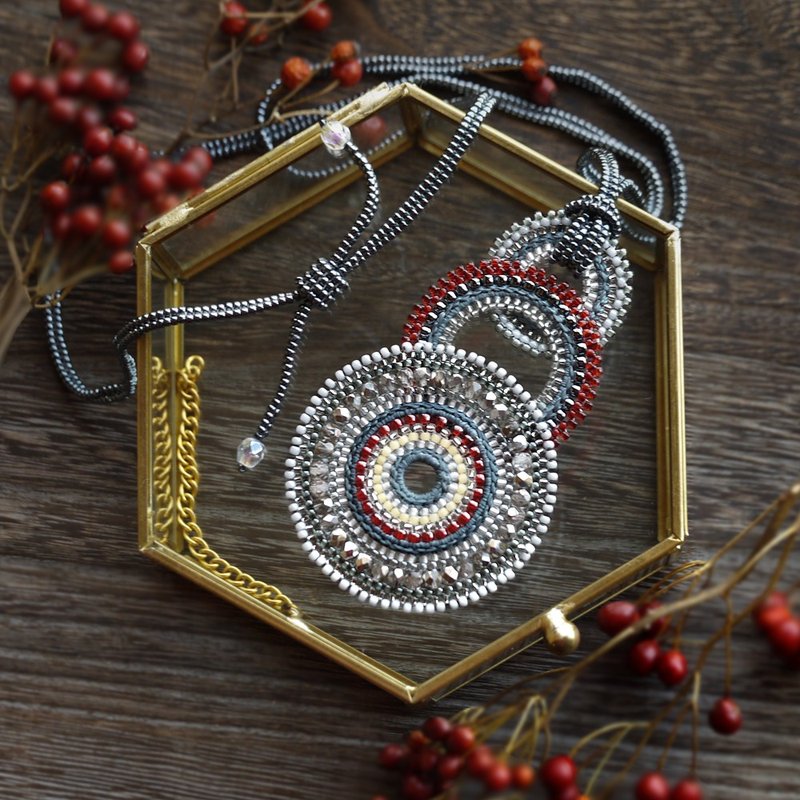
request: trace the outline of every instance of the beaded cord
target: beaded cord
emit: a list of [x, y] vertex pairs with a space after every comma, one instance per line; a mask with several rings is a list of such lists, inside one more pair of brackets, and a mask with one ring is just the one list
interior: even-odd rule
[[258, 298], [202, 306], [165, 308], [133, 319], [118, 332], [114, 341], [125, 375], [125, 381], [91, 389], [80, 380], [71, 362], [64, 338], [60, 296], [51, 295], [46, 312], [48, 337], [56, 368], [65, 385], [76, 394], [87, 399], [110, 402], [130, 396], [136, 388], [136, 365], [129, 349], [134, 340], [146, 333], [170, 326], [206, 320], [235, 318], [289, 304], [297, 305], [291, 326], [278, 386], [253, 436], [245, 439], [238, 449], [240, 469], [252, 469], [262, 460], [266, 451], [263, 443], [279, 414], [296, 370], [298, 357], [313, 308], [328, 308], [348, 287], [347, 276], [407, 228], [426, 207], [453, 173], [496, 100], [485, 94], [480, 96], [465, 114], [448, 147], [422, 181], [394, 213], [357, 248], [357, 244], [379, 210], [380, 194], [376, 175], [369, 161], [351, 140], [348, 131], [343, 144], [341, 125], [327, 138], [335, 143], [334, 150], [345, 150], [360, 168], [367, 181], [367, 195], [364, 206], [357, 220], [330, 258], [320, 258], [303, 274], [297, 277], [295, 290]]
[[[391, 85], [406, 81], [465, 97], [488, 93], [495, 99], [497, 110], [530, 123], [559, 130], [592, 148], [604, 149], [629, 163], [639, 176], [641, 186], [629, 183], [623, 187], [622, 196], [656, 216], [664, 216], [666, 190], [659, 170], [652, 160], [593, 123], [563, 109], [538, 105], [532, 101], [482, 82], [479, 69], [519, 69], [519, 59], [515, 57], [488, 58], [482, 55], [429, 57], [394, 55], [374, 55], [360, 58], [365, 75], [384, 80]], [[572, 86], [608, 102], [656, 138], [665, 158], [671, 193], [671, 213], [666, 219], [680, 229], [686, 214], [687, 192], [685, 168], [673, 136], [669, 128], [604, 79], [584, 69], [551, 65], [547, 73], [561, 84]], [[262, 126], [259, 130], [220, 137], [203, 144], [214, 158], [272, 148], [348, 102], [349, 98], [321, 105], [315, 112], [272, 123], [267, 121], [284, 87], [278, 78], [268, 88], [257, 112], [256, 122]], [[579, 172], [594, 183], [599, 183], [602, 172], [589, 160], [578, 163]], [[311, 67], [321, 79], [330, 78], [333, 62], [322, 62]], [[332, 167], [301, 172], [308, 177], [316, 179], [330, 174], [341, 167]]]

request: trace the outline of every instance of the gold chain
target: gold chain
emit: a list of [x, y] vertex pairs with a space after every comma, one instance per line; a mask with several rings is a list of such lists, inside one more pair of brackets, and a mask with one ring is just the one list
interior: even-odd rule
[[171, 490], [171, 438], [168, 415], [169, 376], [160, 358], [153, 358], [153, 391], [152, 398], [153, 414], [154, 446], [153, 479], [155, 495], [157, 500], [154, 526], [158, 539], [163, 543], [167, 542], [174, 514], [174, 502]]
[[174, 507], [169, 486], [169, 469], [166, 470], [167, 482], [163, 483], [163, 459], [165, 451], [169, 463], [169, 432], [166, 433], [167, 450], [159, 438], [158, 425], [168, 428], [167, 418], [157, 400], [161, 400], [161, 385], [166, 399], [167, 375], [159, 358], [154, 359], [154, 368], [156, 389], [154, 393], [155, 461], [154, 477], [159, 509], [156, 517], [159, 521], [162, 503], [170, 515], [176, 509], [176, 521], [188, 551], [202, 567], [268, 606], [285, 614], [295, 616], [299, 614], [297, 606], [276, 587], [254, 578], [223, 558], [209, 546], [197, 521], [196, 502], [200, 480], [196, 456], [197, 439], [200, 419], [200, 400], [198, 381], [204, 365], [203, 358], [191, 355], [186, 361], [184, 368], [176, 371], [176, 388], [180, 406], [180, 418], [178, 426], [176, 448], [178, 484], [176, 501]]

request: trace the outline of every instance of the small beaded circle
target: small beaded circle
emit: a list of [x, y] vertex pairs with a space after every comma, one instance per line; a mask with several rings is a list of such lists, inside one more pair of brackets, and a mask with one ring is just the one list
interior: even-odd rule
[[539, 338], [552, 362], [548, 380], [536, 399], [537, 418], [552, 426], [554, 439], [561, 443], [584, 418], [591, 408], [601, 373], [601, 349], [596, 325], [582, 306], [581, 298], [571, 289], [540, 269], [504, 260], [494, 260], [458, 267], [433, 286], [412, 312], [404, 328], [404, 340], [411, 342], [426, 341], [436, 344], [452, 344], [463, 326], [478, 315], [500, 313], [525, 320]]
[[[603, 347], [622, 323], [631, 301], [632, 272], [624, 250], [607, 240], [601, 254], [579, 274], [576, 270], [572, 271], [574, 277], [582, 280], [583, 306], [597, 324], [600, 343]], [[497, 239], [489, 252], [489, 256], [519, 261], [524, 265], [551, 269], [555, 266], [551, 254], [572, 220], [562, 210], [536, 214], [514, 224]], [[519, 346], [535, 355], [546, 354], [547, 349], [541, 335], [522, 317], [513, 312], [496, 314], [495, 320], [501, 333]]]
[[[297, 428], [287, 463], [286, 492], [297, 534], [312, 561], [344, 589], [374, 605], [410, 611], [443, 611], [476, 601], [509, 580], [526, 563], [548, 529], [557, 491], [557, 460], [552, 432], [530, 395], [506, 370], [481, 356], [441, 344], [407, 342], [365, 356], [344, 366], [314, 395]], [[414, 469], [428, 470], [431, 487], [415, 488], [409, 476]]]

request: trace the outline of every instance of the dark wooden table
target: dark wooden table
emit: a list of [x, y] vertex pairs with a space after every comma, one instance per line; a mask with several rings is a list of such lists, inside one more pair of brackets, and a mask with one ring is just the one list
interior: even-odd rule
[[[418, 723], [423, 715], [135, 554], [135, 425], [133, 404], [91, 409], [68, 398], [49, 368], [40, 317], [27, 318], [0, 373], [2, 481], [0, 485], [0, 797], [20, 800], [112, 798], [364, 798], [385, 786], [373, 758], [376, 746]], [[691, 200], [684, 236], [684, 293], [691, 542], [685, 555], [699, 558], [717, 548], [798, 475], [800, 358], [797, 269], [800, 118], [800, 6], [788, 0], [653, 3], [498, 3], [385, 1], [341, 2], [325, 42], [352, 35], [370, 52], [447, 53], [499, 51], [530, 30], [546, 40], [550, 61], [596, 70], [672, 126], [687, 163]], [[710, 798], [798, 797], [798, 677], [777, 668], [751, 633], [737, 639], [734, 686], [747, 718], [742, 733], [728, 741], [705, 734], [699, 772]], [[137, 104], [142, 136], [154, 146], [164, 144], [164, 131], [178, 129], [215, 2], [134, 3], [153, 49], [152, 67]], [[77, 362], [99, 381], [114, 364], [106, 354], [108, 336], [133, 308], [132, 291], [106, 281], [77, 295], [72, 314], [82, 319], [74, 335]], [[37, 58], [57, 13], [54, 0], [0, 6], [0, 62], [3, 75]], [[608, 695], [653, 708], [664, 696], [654, 684], [634, 684], [612, 662], [587, 678], [563, 741], [604, 722]], [[444, 714], [477, 702], [551, 660], [531, 651], [440, 703]], [[256, 60], [244, 80], [251, 91], [274, 78], [277, 60]], [[319, 39], [296, 31], [285, 49], [319, 57], [324, 51]], [[573, 150], [553, 136], [535, 140], [543, 151], [570, 164]], [[680, 738], [669, 774], [679, 776], [686, 767], [688, 740]], [[706, 687], [719, 692], [720, 664], [706, 674]], [[583, 651], [599, 643], [601, 635], [585, 625]], [[3, 93], [0, 117], [7, 126], [11, 104]]]

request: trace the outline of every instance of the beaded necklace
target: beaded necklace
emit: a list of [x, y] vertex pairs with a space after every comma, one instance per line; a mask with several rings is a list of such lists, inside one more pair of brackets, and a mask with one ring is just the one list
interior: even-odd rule
[[[361, 213], [336, 250], [297, 277], [295, 289], [264, 297], [204, 306], [168, 308], [135, 318], [114, 339], [126, 377], [123, 382], [92, 389], [83, 384], [70, 362], [58, 301], [47, 309], [48, 337], [60, 375], [72, 391], [91, 400], [114, 401], [135, 392], [137, 368], [128, 348], [137, 337], [159, 328], [258, 313], [280, 306], [295, 305], [279, 383], [256, 430], [238, 445], [237, 460], [241, 471], [255, 468], [264, 458], [268, 438], [297, 372], [299, 351], [314, 308], [329, 308], [348, 289], [348, 276], [412, 223], [453, 173], [492, 106], [525, 120], [559, 129], [595, 147], [579, 159], [578, 170], [599, 188], [550, 213], [524, 218], [495, 239], [486, 260], [453, 268], [426, 292], [408, 316], [400, 341], [343, 365], [320, 387], [298, 420], [286, 463], [286, 495], [291, 519], [307, 556], [345, 591], [380, 608], [430, 613], [463, 607], [495, 591], [527, 563], [548, 530], [558, 488], [557, 450], [589, 412], [600, 380], [602, 351], [623, 321], [631, 299], [631, 270], [619, 240], [624, 225], [615, 204], [618, 197], [630, 198], [652, 214], [664, 212], [665, 185], [653, 162], [592, 124], [559, 109], [538, 107], [509, 93], [483, 87], [475, 81], [476, 67], [504, 67], [504, 59], [375, 57], [362, 59], [365, 73], [395, 81], [407, 80], [478, 98], [464, 116], [452, 140], [424, 180], [370, 236], [365, 233], [378, 213], [380, 193], [373, 167], [340, 122], [325, 121], [320, 136], [330, 154], [348, 154], [364, 175], [368, 191]], [[666, 157], [672, 200], [671, 221], [679, 227], [685, 215], [686, 187], [683, 165], [669, 129], [596, 76], [581, 70], [550, 67], [551, 75], [609, 100], [657, 137]], [[502, 365], [457, 347], [458, 332], [473, 318], [487, 315], [511, 345], [551, 363], [545, 386], [533, 396]], [[269, 112], [280, 86], [270, 86], [258, 112], [259, 132], [222, 137], [205, 145], [214, 157], [273, 147], [342, 106], [335, 102], [312, 113], [270, 124]], [[434, 485], [424, 492], [411, 487], [407, 475], [419, 464], [434, 474]], [[561, 266], [581, 284], [581, 293], [556, 279], [549, 270]], [[615, 154], [635, 167], [641, 187], [620, 174]], [[303, 175], [321, 178], [343, 167], [335, 165]], [[331, 65], [316, 66], [322, 78]]]

